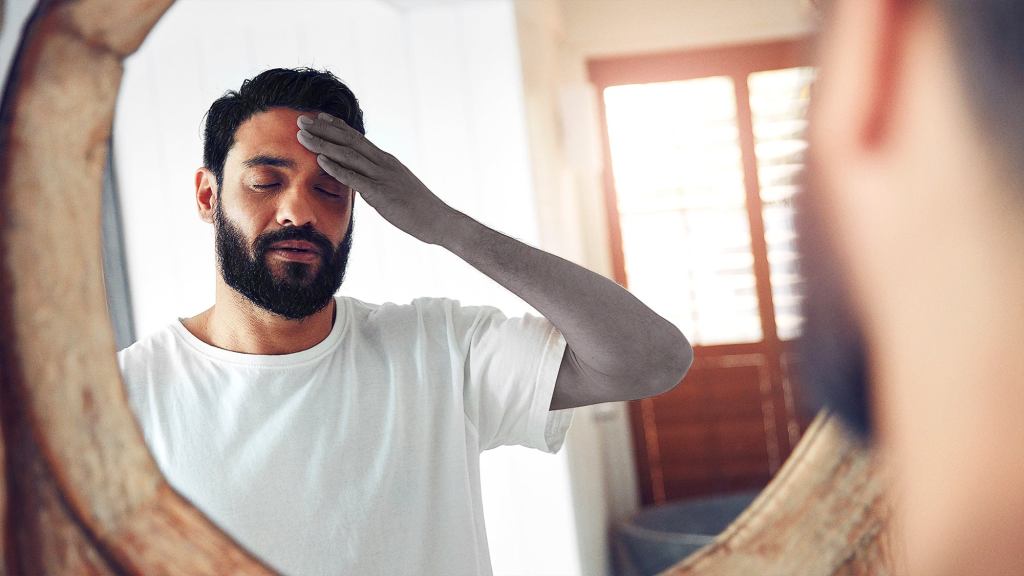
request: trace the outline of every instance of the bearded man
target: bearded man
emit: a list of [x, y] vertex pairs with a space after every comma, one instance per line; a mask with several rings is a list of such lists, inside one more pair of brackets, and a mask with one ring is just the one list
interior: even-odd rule
[[[196, 203], [200, 217], [215, 226], [218, 272], [214, 306], [196, 316], [182, 319], [118, 353], [129, 399], [155, 460], [171, 485], [243, 545], [275, 568], [289, 574], [413, 574], [450, 576], [491, 573], [481, 500], [479, 456], [484, 449], [515, 443], [554, 453], [562, 445], [573, 407], [645, 397], [667, 391], [680, 381], [692, 361], [692, 350], [681, 332], [611, 280], [495, 232], [446, 205], [397, 160], [365, 139], [361, 109], [353, 93], [327, 71], [272, 69], [216, 100], [207, 114], [203, 165], [195, 174]], [[372, 304], [335, 294], [343, 280], [353, 232], [352, 209], [357, 194], [395, 226], [424, 242], [443, 246], [526, 301], [543, 315], [509, 319], [493, 307], [464, 307], [448, 299], [420, 298], [409, 304]]]

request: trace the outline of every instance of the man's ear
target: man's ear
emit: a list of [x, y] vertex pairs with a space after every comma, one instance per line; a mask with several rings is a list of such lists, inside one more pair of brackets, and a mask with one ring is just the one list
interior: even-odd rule
[[195, 176], [196, 196], [197, 209], [200, 217], [203, 221], [213, 224], [214, 219], [214, 211], [219, 192], [217, 189], [216, 178], [213, 172], [205, 167], [200, 167], [196, 172]]
[[820, 55], [822, 73], [815, 89], [814, 124], [816, 131], [828, 133], [813, 135], [818, 144], [825, 144], [824, 154], [844, 159], [841, 163], [850, 159], [849, 154], [869, 153], [886, 143], [893, 118], [896, 96], [899, 90], [901, 54], [907, 30], [908, 14], [914, 2], [906, 0], [837, 0], [830, 13]]

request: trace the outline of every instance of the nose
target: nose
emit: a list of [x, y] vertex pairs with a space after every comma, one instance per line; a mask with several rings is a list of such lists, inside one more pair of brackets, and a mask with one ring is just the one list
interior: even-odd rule
[[300, 186], [291, 186], [278, 196], [279, 200], [277, 208], [277, 221], [282, 227], [292, 225], [301, 227], [307, 224], [316, 226], [316, 212], [309, 196]]

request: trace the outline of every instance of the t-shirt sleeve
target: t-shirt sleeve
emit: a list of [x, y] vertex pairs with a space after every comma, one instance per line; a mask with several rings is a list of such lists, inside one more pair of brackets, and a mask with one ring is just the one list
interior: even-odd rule
[[549, 410], [550, 404], [566, 344], [561, 332], [545, 318], [528, 314], [521, 317], [509, 318], [497, 308], [485, 306], [460, 307], [456, 302], [452, 310], [452, 326], [463, 360], [463, 394], [466, 417], [477, 429], [480, 451], [503, 445], [521, 445], [552, 453], [560, 449], [572, 419], [572, 410]]

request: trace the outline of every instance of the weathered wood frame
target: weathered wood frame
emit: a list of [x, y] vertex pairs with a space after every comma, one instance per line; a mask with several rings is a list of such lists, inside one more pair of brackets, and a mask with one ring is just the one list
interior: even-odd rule
[[[3, 534], [0, 576], [27, 574], [227, 575], [272, 573], [169, 486], [152, 459], [128, 406], [115, 357], [114, 339], [106, 308], [100, 249], [101, 184], [111, 126], [125, 58], [135, 51], [173, 0], [42, 0], [28, 23], [4, 93], [0, 117], [0, 381], [0, 530]], [[869, 454], [848, 442], [835, 423], [821, 416], [765, 493], [718, 541], [672, 570], [671, 574], [892, 574], [893, 549], [888, 536], [889, 508], [882, 489], [884, 483]]]
[[0, 128], [0, 324], [3, 368], [2, 415], [6, 462], [5, 568], [8, 574], [269, 574], [268, 570], [168, 486], [151, 457], [127, 405], [116, 360], [113, 335], [105, 304], [100, 245], [100, 191], [114, 109], [123, 71], [122, 61], [136, 49], [173, 0], [81, 0], [41, 2], [29, 21], [5, 89]]

